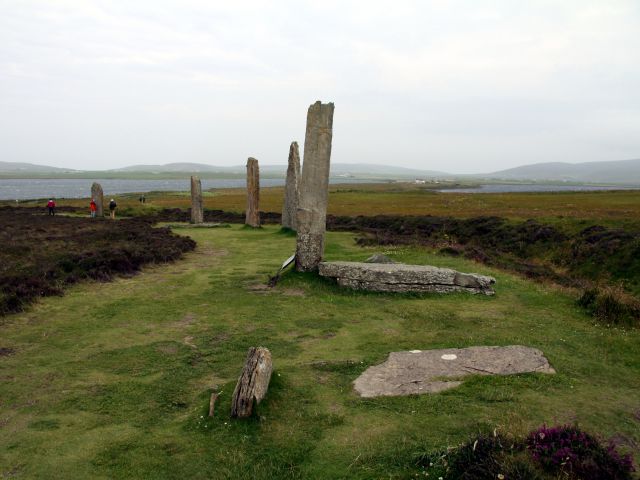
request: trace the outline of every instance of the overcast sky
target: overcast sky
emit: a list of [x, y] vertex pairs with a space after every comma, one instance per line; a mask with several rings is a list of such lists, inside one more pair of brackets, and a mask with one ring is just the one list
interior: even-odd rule
[[260, 2], [224, 1], [57, 1], [0, 0], [0, 161], [26, 162], [80, 169], [109, 169], [135, 164], [197, 162], [215, 165], [239, 165], [252, 155], [265, 164], [285, 164], [290, 141], [303, 142], [307, 107], [316, 100], [335, 102], [333, 162], [387, 164], [460, 173], [488, 172], [533, 162], [618, 160], [640, 157], [640, 0], [489, 1], [475, 0]]

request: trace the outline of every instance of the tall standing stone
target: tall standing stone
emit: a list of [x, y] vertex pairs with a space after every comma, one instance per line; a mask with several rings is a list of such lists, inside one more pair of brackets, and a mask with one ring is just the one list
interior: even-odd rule
[[304, 160], [300, 185], [300, 194], [296, 220], [297, 239], [296, 258], [296, 270], [301, 271], [316, 271], [322, 258], [324, 250], [324, 236], [326, 228], [326, 213], [328, 201], [328, 190], [332, 136], [332, 128], [334, 108], [334, 103], [323, 104], [318, 101], [308, 108], [304, 150]]
[[288, 165], [284, 195], [284, 199], [281, 224], [284, 228], [296, 229], [296, 214], [298, 206], [299, 192], [300, 164], [298, 144], [294, 141], [290, 146], [288, 161]]
[[201, 183], [199, 177], [195, 176], [191, 176], [191, 223], [198, 224], [203, 223], [203, 203]]
[[259, 168], [257, 159], [249, 157], [246, 165], [247, 171], [247, 203], [245, 224], [255, 228], [260, 227], [259, 204], [259, 192], [260, 188], [259, 183]]
[[98, 183], [94, 182], [91, 187], [91, 198], [95, 201], [96, 205], [96, 217], [101, 219], [104, 215], [104, 196], [102, 186]]

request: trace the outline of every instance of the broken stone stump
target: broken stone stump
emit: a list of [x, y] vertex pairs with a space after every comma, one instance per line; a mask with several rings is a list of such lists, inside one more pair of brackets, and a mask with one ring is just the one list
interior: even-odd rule
[[263, 347], [251, 347], [248, 352], [244, 367], [234, 391], [232, 399], [231, 417], [238, 418], [247, 418], [252, 414], [254, 405], [260, 403], [266, 395], [268, 388], [272, 371], [272, 360], [271, 355], [268, 349]]
[[299, 201], [296, 216], [297, 245], [296, 252], [296, 270], [301, 271], [316, 271], [324, 253], [324, 238], [326, 227], [326, 214], [328, 199], [328, 189], [332, 140], [332, 128], [334, 108], [334, 103], [323, 104], [318, 101], [308, 108]]
[[494, 295], [492, 285], [496, 282], [493, 277], [470, 273], [463, 273], [450, 269], [419, 265], [373, 263], [347, 262], [336, 261], [319, 263], [319, 272], [320, 276], [335, 278], [340, 286], [361, 290], [384, 292], [433, 292], [437, 293], [468, 292], [474, 294]]
[[201, 180], [196, 176], [191, 176], [191, 223], [195, 224], [199, 224], [203, 223], [203, 200], [202, 193]]
[[290, 146], [286, 179], [284, 194], [284, 198], [281, 223], [282, 227], [296, 230], [296, 215], [298, 206], [299, 190], [300, 164], [298, 144], [294, 141]]
[[255, 228], [260, 227], [259, 204], [259, 192], [260, 188], [259, 183], [259, 167], [257, 159], [249, 157], [246, 165], [247, 173], [247, 204], [245, 220], [245, 224]]
[[91, 198], [95, 201], [96, 205], [96, 217], [101, 218], [104, 216], [104, 195], [102, 187], [99, 183], [94, 182], [91, 187]]
[[539, 349], [519, 345], [509, 346], [482, 346], [459, 349], [418, 350], [395, 352], [391, 352], [387, 360], [382, 364], [370, 367], [354, 381], [354, 388], [360, 396], [369, 398], [381, 396], [401, 396], [417, 394], [436, 393], [462, 385], [461, 377], [472, 375], [507, 375], [531, 372], [553, 374], [555, 371]]

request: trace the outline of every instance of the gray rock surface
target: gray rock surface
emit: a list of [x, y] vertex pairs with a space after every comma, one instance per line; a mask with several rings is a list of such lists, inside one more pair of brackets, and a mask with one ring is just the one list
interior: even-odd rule
[[433, 292], [440, 293], [459, 292], [480, 293], [491, 296], [495, 293], [492, 287], [496, 280], [492, 277], [470, 273], [463, 273], [450, 269], [419, 265], [347, 262], [336, 261], [319, 263], [319, 272], [321, 276], [336, 278], [339, 285], [355, 289], [385, 292]]
[[418, 394], [435, 393], [458, 386], [462, 383], [461, 378], [470, 375], [507, 375], [530, 372], [546, 373], [551, 374], [556, 373], [540, 350], [520, 345], [502, 346], [483, 346], [458, 349], [419, 350], [392, 352], [384, 363], [370, 367], [354, 381], [354, 388], [359, 395], [368, 398], [382, 396], [400, 396]]
[[332, 128], [334, 108], [333, 103], [323, 104], [319, 100], [308, 108], [304, 150], [304, 159], [300, 184], [300, 192], [296, 220], [297, 241], [296, 254], [296, 270], [301, 271], [316, 271], [324, 253], [324, 236], [326, 228], [326, 214], [328, 199], [328, 189], [332, 140]]
[[297, 142], [292, 142], [290, 146], [284, 196], [281, 225], [286, 228], [296, 230], [296, 214], [298, 206], [299, 192], [300, 165], [299, 150]]
[[104, 215], [104, 195], [102, 187], [99, 183], [94, 182], [91, 187], [91, 198], [95, 200], [96, 206], [96, 217], [101, 219]]
[[259, 204], [259, 192], [260, 188], [259, 179], [259, 167], [257, 159], [249, 157], [246, 165], [247, 173], [247, 204], [245, 220], [245, 224], [255, 228], [260, 227]]
[[195, 224], [199, 224], [203, 223], [203, 203], [201, 183], [199, 177], [195, 176], [191, 176], [191, 223]]

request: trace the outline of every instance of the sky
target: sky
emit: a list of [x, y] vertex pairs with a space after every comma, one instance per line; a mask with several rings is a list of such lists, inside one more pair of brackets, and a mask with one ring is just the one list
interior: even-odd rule
[[193, 162], [215, 165], [241, 165], [251, 155], [264, 164], [285, 164], [291, 140], [303, 145], [307, 107], [317, 100], [335, 103], [332, 162], [384, 164], [457, 173], [490, 172], [530, 163], [601, 161], [640, 158], [640, 2], [636, 0], [509, 0], [329, 1], [72, 1], [0, 0], [0, 161], [25, 162], [76, 169], [99, 170], [142, 164]]

